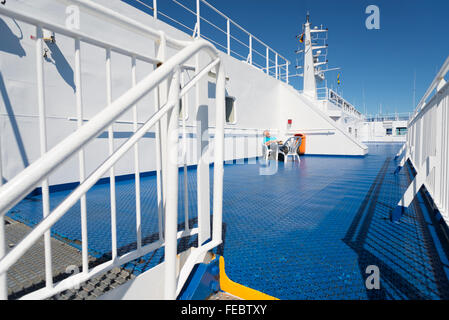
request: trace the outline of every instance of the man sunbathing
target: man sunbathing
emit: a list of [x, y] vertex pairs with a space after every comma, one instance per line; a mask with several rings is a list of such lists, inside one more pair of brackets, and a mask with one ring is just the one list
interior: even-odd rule
[[267, 130], [265, 130], [263, 134], [264, 134], [264, 138], [263, 143], [268, 146], [268, 148], [272, 150], [276, 150], [279, 149], [283, 151], [285, 150], [286, 152], [287, 147], [283, 145], [282, 146], [282, 141], [278, 140], [276, 137], [272, 137], [270, 136], [270, 132]]
[[270, 132], [267, 130], [266, 130], [263, 132], [264, 136], [264, 144], [270, 147], [270, 145], [275, 144], [273, 143], [278, 144], [279, 142], [276, 137], [272, 137], [270, 136]]

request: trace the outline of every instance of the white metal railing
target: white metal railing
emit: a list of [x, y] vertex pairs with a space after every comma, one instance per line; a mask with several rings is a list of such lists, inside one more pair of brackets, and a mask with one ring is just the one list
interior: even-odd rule
[[316, 89], [317, 93], [317, 99], [320, 100], [328, 100], [329, 95], [329, 91], [327, 87], [320, 87]]
[[339, 95], [334, 91], [332, 89], [328, 89], [328, 99], [346, 112], [354, 115], [360, 118], [364, 117], [363, 116], [354, 106]]
[[[186, 21], [180, 21], [169, 14], [162, 11], [161, 4], [167, 3], [156, 0], [128, 0], [143, 6], [153, 13], [153, 17], [182, 28], [196, 36], [201, 37], [209, 41], [222, 51], [229, 55], [243, 60], [270, 75], [287, 83], [289, 82], [289, 71], [290, 61], [241, 26], [226, 15], [204, 0], [195, 0], [196, 4], [195, 8], [189, 8], [185, 1], [177, 0], [168, 0], [181, 8], [186, 12], [191, 14], [193, 19]], [[218, 40], [219, 36], [209, 35], [202, 31], [201, 27], [203, 23], [208, 25], [219, 34], [225, 35], [226, 41], [224, 44]], [[209, 10], [222, 18], [221, 22], [212, 22], [210, 18], [204, 13], [205, 9]], [[245, 35], [244, 37], [232, 33], [233, 28]], [[233, 41], [237, 46], [245, 49], [235, 49], [232, 44]], [[255, 45], [259, 45], [261, 49], [257, 49]], [[227, 26], [220, 27], [220, 23]], [[191, 22], [194, 26], [188, 26]]]
[[444, 80], [444, 78], [449, 71], [449, 57], [448, 57], [443, 64], [443, 65], [434, 79], [415, 109], [415, 117], [417, 113], [421, 111], [426, 104], [426, 102], [432, 94], [437, 88]]
[[449, 56], [418, 105], [415, 113], [409, 121], [407, 139], [405, 146], [398, 154], [398, 156], [405, 151], [405, 154], [397, 170], [398, 171], [409, 159], [417, 173], [410, 185], [399, 202], [397, 207], [398, 217], [403, 209], [408, 207], [422, 185], [426, 187], [433, 200], [446, 222], [449, 223], [449, 84], [443, 79], [449, 70]]
[[342, 109], [345, 112], [353, 115], [361, 119], [363, 118], [363, 117], [362, 113], [357, 110], [354, 106], [343, 98], [333, 90], [326, 87], [322, 87], [324, 88], [317, 88], [317, 92], [318, 100], [327, 100], [333, 103], [338, 107]]
[[[168, 37], [162, 32], [156, 31], [134, 22], [106, 8], [87, 0], [65, 0], [75, 3], [107, 20], [130, 27], [151, 38], [159, 44], [158, 57], [144, 56], [122, 49], [80, 33], [1, 6], [0, 14], [36, 26], [36, 55], [41, 157], [5, 184], [0, 186], [0, 299], [7, 299], [7, 270], [37, 241], [45, 234], [45, 266], [46, 274], [45, 287], [27, 294], [23, 299], [43, 299], [80, 284], [104, 272], [138, 258], [163, 246], [165, 250], [165, 278], [164, 293], [166, 299], [175, 299], [200, 256], [222, 242], [222, 208], [225, 106], [225, 77], [223, 65], [214, 46], [205, 40], [198, 40], [191, 42], [180, 42]], [[176, 266], [177, 254], [177, 239], [199, 233], [198, 228], [189, 230], [187, 220], [184, 231], [178, 232], [177, 222], [178, 208], [178, 119], [179, 101], [194, 87], [198, 87], [199, 80], [215, 68], [217, 76], [215, 135], [214, 142], [213, 229], [211, 241], [194, 249], [178, 274]], [[43, 81], [43, 28], [72, 38], [74, 42], [75, 62], [76, 105], [78, 126], [77, 130], [51, 149], [46, 151], [46, 138], [45, 87]], [[143, 246], [140, 231], [140, 184], [138, 154], [138, 142], [150, 128], [156, 126], [156, 154], [158, 159], [157, 174], [159, 233], [159, 241]], [[108, 170], [110, 174], [111, 197], [110, 204], [111, 209], [112, 259], [89, 269], [88, 260], [88, 247], [86, 194]], [[119, 256], [117, 250], [114, 164], [128, 151], [133, 148], [135, 157], [134, 166], [136, 181], [136, 238], [137, 248]], [[72, 275], [58, 283], [53, 284], [52, 265], [52, 251], [50, 243], [50, 229], [79, 200], [81, 204], [82, 261], [82, 272]], [[89, 121], [83, 121], [81, 74], [80, 42], [87, 42], [105, 50], [105, 59], [108, 105]], [[38, 185], [42, 185], [43, 209], [43, 220], [6, 255], [5, 242], [4, 217], [7, 211], [20, 201]], [[117, 149], [110, 148], [109, 155], [89, 176], [85, 177], [85, 162], [83, 148], [104, 130], [108, 129], [110, 146], [113, 138], [113, 123], [128, 110], [133, 110], [134, 134]], [[48, 177], [67, 160], [78, 154], [80, 185], [56, 207], [50, 211], [49, 204]], [[133, 87], [115, 101], [111, 100], [110, 53], [112, 49], [130, 58], [130, 75]], [[202, 69], [197, 69], [194, 77], [181, 87], [181, 69], [188, 60], [197, 55], [200, 51], [208, 54], [212, 62]], [[157, 90], [156, 99], [157, 111], [139, 127], [137, 123], [137, 102], [153, 90]], [[155, 70], [137, 84], [136, 79], [136, 60], [148, 61], [155, 66]], [[167, 61], [164, 57], [165, 45], [182, 49]], [[162, 231], [162, 219], [166, 220]], [[163, 64], [156, 69], [158, 62]]]
[[410, 113], [395, 113], [391, 114], [374, 114], [376, 115], [370, 114], [366, 115], [366, 117], [365, 121], [367, 122], [388, 121], [409, 121], [412, 114]]

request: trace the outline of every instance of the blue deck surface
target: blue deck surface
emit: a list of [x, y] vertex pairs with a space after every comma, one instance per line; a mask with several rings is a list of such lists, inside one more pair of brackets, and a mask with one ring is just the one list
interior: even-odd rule
[[[399, 224], [390, 223], [389, 215], [404, 192], [410, 178], [410, 172], [405, 168], [396, 176], [392, 174], [398, 162], [393, 159], [401, 144], [371, 144], [367, 157], [302, 156], [301, 163], [279, 163], [277, 174], [271, 175], [259, 175], [259, 164], [225, 165], [223, 215], [224, 243], [218, 251], [225, 256], [227, 275], [234, 281], [281, 299], [449, 299], [447, 243], [440, 242], [435, 220], [425, 209], [423, 199], [417, 197]], [[111, 254], [109, 191], [109, 184], [95, 186], [87, 195], [89, 246], [92, 255], [99, 257]], [[134, 180], [117, 182], [117, 212], [119, 248], [125, 251], [136, 244]], [[157, 240], [156, 176], [142, 178], [142, 232], [145, 244]], [[52, 229], [53, 234], [79, 247], [81, 239], [79, 205], [69, 211]], [[9, 212], [8, 216], [33, 226], [41, 220], [41, 196], [33, 196], [24, 200]], [[163, 260], [163, 249], [128, 265], [136, 274], [146, 270]], [[366, 290], [366, 269], [371, 264], [380, 269], [380, 290]], [[190, 224], [195, 226], [196, 192], [189, 192]], [[183, 182], [181, 173], [180, 182], [179, 224], [183, 223], [184, 206], [182, 192]], [[68, 195], [69, 191], [51, 193], [52, 208]], [[189, 190], [196, 191], [196, 170], [189, 170]], [[183, 247], [196, 243], [196, 238], [184, 240]]]

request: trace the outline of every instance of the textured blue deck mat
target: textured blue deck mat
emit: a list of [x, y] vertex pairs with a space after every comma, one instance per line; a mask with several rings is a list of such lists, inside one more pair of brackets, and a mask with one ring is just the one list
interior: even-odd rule
[[[370, 155], [363, 157], [301, 157], [301, 163], [280, 163], [276, 174], [267, 176], [259, 175], [259, 164], [225, 165], [223, 228], [224, 243], [219, 250], [225, 257], [227, 274], [232, 280], [281, 299], [449, 299], [449, 282], [446, 274], [448, 266], [446, 254], [433, 229], [432, 222], [420, 198], [415, 200], [399, 224], [389, 222], [389, 215], [404, 192], [410, 178], [408, 170], [402, 170], [399, 175], [393, 175], [396, 165], [394, 157], [401, 144], [370, 144]], [[88, 209], [89, 248], [93, 256], [111, 255], [110, 227], [109, 184], [94, 186], [87, 196]], [[119, 248], [123, 250], [135, 246], [135, 210], [134, 180], [117, 182], [117, 212]], [[157, 221], [155, 176], [142, 178], [142, 233], [146, 243], [157, 240]], [[79, 207], [74, 207], [52, 229], [53, 235], [66, 238], [74, 246], [80, 246]], [[24, 200], [8, 213], [13, 218], [34, 226], [41, 219], [41, 197], [37, 196]], [[163, 261], [163, 250], [159, 250], [127, 266], [139, 273]], [[366, 290], [365, 282], [368, 275], [365, 271], [368, 265], [377, 265], [380, 271], [380, 290]], [[196, 224], [196, 192], [189, 192], [190, 225]], [[181, 173], [179, 215], [180, 228], [184, 222], [183, 183]], [[52, 208], [68, 195], [68, 191], [51, 193]], [[189, 191], [196, 191], [196, 171], [192, 169], [189, 173]], [[196, 238], [184, 240], [180, 247], [185, 247], [195, 243]]]

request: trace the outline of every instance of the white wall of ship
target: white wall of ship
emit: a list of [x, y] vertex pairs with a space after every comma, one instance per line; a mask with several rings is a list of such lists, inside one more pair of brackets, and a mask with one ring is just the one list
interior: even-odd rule
[[[226, 125], [225, 160], [256, 157], [262, 154], [262, 131], [268, 129], [282, 140], [294, 132], [305, 132], [307, 136], [307, 154], [338, 154], [359, 155], [367, 153], [364, 149], [326, 119], [324, 114], [311, 104], [300, 97], [298, 92], [286, 84], [276, 80], [244, 62], [221, 53], [229, 80], [227, 84], [227, 94], [234, 99], [235, 121]], [[0, 139], [4, 177], [7, 181], [40, 156], [36, 82], [35, 49], [34, 40], [29, 37], [35, 34], [35, 27], [5, 17], [0, 17], [4, 35], [9, 37], [0, 47]], [[74, 40], [56, 34], [56, 45], [49, 44], [48, 60], [44, 64], [48, 149], [55, 145], [76, 129], [75, 87], [73, 79], [74, 57]], [[104, 50], [82, 43], [81, 47], [82, 67], [82, 86], [84, 117], [87, 121], [106, 106], [105, 54]], [[143, 37], [86, 14], [82, 14], [80, 27], [82, 32], [145, 54], [154, 55], [154, 43]], [[54, 23], [64, 25], [65, 7], [50, 0], [11, 2], [7, 4], [24, 12], [43, 17]], [[191, 39], [188, 35], [135, 9], [124, 3], [99, 0], [97, 2], [179, 39]], [[131, 59], [112, 52], [112, 94], [114, 100], [131, 87]], [[188, 144], [187, 164], [197, 163], [197, 151], [195, 94], [192, 90], [188, 97], [188, 116], [186, 120], [188, 131], [187, 146]], [[106, 131], [87, 146], [85, 152], [87, 173], [92, 172], [108, 155], [108, 141]], [[140, 142], [140, 163], [142, 172], [156, 170], [156, 161], [154, 132], [150, 132]], [[78, 181], [78, 164], [76, 155], [64, 164], [50, 178], [50, 185]], [[214, 105], [214, 78], [203, 80], [200, 89], [200, 105], [206, 105], [209, 112], [210, 128], [213, 134]], [[128, 112], [114, 125], [116, 146], [122, 144], [132, 133], [132, 112]], [[139, 121], [143, 122], [155, 111], [154, 98], [152, 92], [138, 104]], [[116, 165], [116, 175], [133, 173], [133, 152], [129, 151]], [[154, 69], [147, 63], [137, 62], [138, 81]], [[292, 119], [292, 126], [287, 125], [287, 119]], [[171, 49], [169, 56], [176, 53]], [[202, 64], [208, 63], [200, 59]]]
[[361, 128], [360, 139], [365, 142], [406, 142], [406, 135], [407, 121], [389, 121], [385, 122], [381, 121], [376, 121], [372, 122], [364, 122]]

